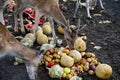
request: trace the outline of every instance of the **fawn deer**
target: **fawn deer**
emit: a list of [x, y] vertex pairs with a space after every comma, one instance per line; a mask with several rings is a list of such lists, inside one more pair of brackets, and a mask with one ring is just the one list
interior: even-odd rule
[[12, 34], [4, 27], [6, 26], [3, 26], [0, 22], [0, 57], [4, 57], [6, 55], [15, 56], [13, 57], [18, 57], [24, 60], [28, 74], [31, 80], [34, 80], [36, 77], [36, 72], [38, 68], [40, 62], [42, 61], [43, 51], [36, 51], [29, 48], [23, 45], [17, 40], [16, 40]]
[[92, 18], [90, 14], [90, 9], [91, 9], [97, 5], [97, 1], [99, 1], [100, 5], [103, 10], [105, 10], [103, 5], [102, 0], [85, 0], [86, 2], [85, 3], [81, 3], [81, 0], [77, 0], [76, 4], [76, 8], [74, 13], [74, 17], [76, 17], [76, 14], [80, 4], [80, 6], [82, 6], [86, 7], [87, 12], [87, 16], [88, 18]]
[[15, 31], [19, 30], [18, 29], [16, 26], [18, 25], [17, 18], [18, 20], [17, 15], [19, 15], [20, 19], [21, 31], [24, 32], [23, 17], [22, 16], [24, 9], [30, 7], [34, 9], [35, 9], [36, 14], [35, 15], [35, 22], [34, 27], [36, 31], [38, 24], [40, 18], [44, 15], [50, 16], [50, 17], [54, 18], [54, 19], [59, 21], [61, 23], [66, 26], [67, 24], [67, 23], [64, 16], [63, 15], [59, 8], [59, 5], [58, 0], [14, 0], [16, 4], [14, 13], [15, 25]]
[[[63, 30], [64, 28], [64, 37], [68, 45], [72, 47], [71, 48], [74, 46], [70, 43], [73, 43], [76, 38], [76, 37], [78, 33], [77, 31], [80, 29], [78, 28], [77, 27], [73, 29], [69, 27], [68, 23], [66, 19], [62, 13], [59, 7], [59, 0], [14, 0], [16, 4], [17, 5], [13, 8], [15, 9], [14, 11], [14, 15], [15, 25], [14, 30], [17, 31], [18, 29], [17, 25], [18, 25], [17, 19], [18, 19], [17, 15], [19, 15], [20, 19], [21, 31], [24, 32], [23, 18], [22, 13], [23, 15], [23, 10], [28, 7], [30, 7], [34, 9], [35, 9], [36, 13], [35, 19], [35, 23], [33, 28], [34, 28], [33, 32], [34, 30], [34, 34], [37, 29], [38, 23], [41, 16], [45, 15], [50, 16], [49, 19], [50, 17], [49, 21], [50, 19], [51, 23], [54, 18], [58, 23], [60, 23], [64, 26]], [[51, 31], [53, 31], [53, 35], [55, 35], [54, 29], [54, 25], [52, 25], [53, 30]]]
[[[71, 46], [71, 49], [73, 45], [70, 44], [73, 43], [76, 38], [76, 37], [78, 33], [77, 31], [79, 30], [79, 26], [78, 28], [71, 29], [73, 28], [70, 28], [66, 19], [61, 11], [59, 7], [59, 0], [15, 0], [16, 4], [15, 11], [15, 23], [18, 23], [16, 22], [17, 20], [17, 14], [20, 14], [21, 23], [19, 24], [22, 24], [22, 27], [23, 27], [23, 22], [22, 15], [24, 9], [28, 7], [30, 7], [34, 9], [35, 9], [36, 13], [35, 19], [34, 30], [34, 34], [37, 29], [37, 27], [40, 17], [42, 17], [44, 15], [50, 16], [49, 17], [50, 22], [53, 22], [52, 20], [54, 19], [55, 20], [59, 23], [63, 25], [65, 27], [63, 28], [65, 33], [64, 36], [65, 39], [69, 46]], [[54, 27], [53, 23], [51, 23], [52, 25], [53, 30], [52, 30], [53, 32], [53, 36], [54, 34], [55, 36]], [[24, 31], [24, 29], [25, 28], [22, 28], [23, 30], [21, 31]], [[73, 29], [77, 29], [75, 30]]]

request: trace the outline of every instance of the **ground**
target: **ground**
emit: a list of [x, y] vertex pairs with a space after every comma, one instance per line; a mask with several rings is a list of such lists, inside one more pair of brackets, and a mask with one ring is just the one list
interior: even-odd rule
[[[94, 16], [91, 20], [86, 18], [86, 12], [85, 8], [79, 9], [78, 13], [77, 14], [77, 18], [75, 19], [73, 19], [73, 14], [75, 7], [75, 3], [73, 2], [68, 1], [68, 2], [64, 4], [67, 6], [68, 10], [67, 12], [64, 12], [65, 17], [70, 19], [70, 24], [77, 24], [77, 22], [78, 18], [82, 18], [81, 19], [82, 24], [87, 24], [87, 26], [81, 31], [80, 31], [79, 35], [82, 35], [84, 32], [87, 37], [87, 42], [86, 40], [87, 46], [87, 50], [85, 51], [90, 51], [94, 53], [95, 53], [98, 58], [102, 63], [106, 63], [110, 65], [111, 65], [112, 69], [113, 69], [113, 73], [111, 77], [107, 80], [120, 80], [120, 60], [119, 61], [120, 57], [120, 20], [120, 1], [118, 0], [105, 0], [103, 1], [106, 11], [107, 11], [106, 13], [102, 12], [100, 12], [100, 8], [99, 7], [93, 11], [92, 12], [91, 11], [92, 17], [95, 13], [103, 15], [101, 17], [97, 16], [98, 17]], [[4, 58], [0, 59], [0, 80], [29, 80], [29, 78], [27, 74], [26, 69], [24, 64], [18, 65], [20, 66], [15, 66], [13, 65], [14, 59], [15, 58], [7, 56]], [[44, 66], [40, 66], [38, 70], [38, 80], [56, 80], [58, 79], [53, 79], [48, 76], [46, 76], [47, 72], [47, 71]], [[85, 73], [80, 75], [78, 75], [83, 77], [83, 80], [101, 80], [94, 75], [94, 76], [89, 76], [89, 75]], [[101, 24], [98, 22], [102, 20], [107, 20], [111, 21], [111, 23]], [[13, 24], [12, 18], [6, 14], [5, 17], [9, 19], [7, 20], [11, 20], [12, 21], [8, 23], [10, 24]], [[101, 49], [98, 50], [93, 47], [96, 46], [101, 46]], [[64, 38], [62, 36], [57, 33], [57, 34], [60, 38]], [[95, 44], [96, 45], [92, 45], [89, 43], [94, 42]]]

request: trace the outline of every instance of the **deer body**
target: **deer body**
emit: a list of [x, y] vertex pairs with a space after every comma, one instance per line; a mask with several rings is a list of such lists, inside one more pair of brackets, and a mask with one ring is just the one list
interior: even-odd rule
[[[75, 36], [70, 36], [74, 34], [70, 29], [68, 25], [68, 23], [66, 19], [62, 13], [59, 7], [59, 0], [15, 0], [16, 4], [16, 10], [18, 11], [14, 11], [20, 13], [21, 11], [22, 13], [24, 9], [28, 7], [33, 7], [31, 8], [35, 9], [36, 13], [35, 16], [36, 14], [35, 19], [35, 23], [33, 29], [34, 27], [34, 34], [37, 29], [38, 24], [40, 17], [43, 17], [41, 16], [45, 15], [49, 16], [50, 20], [49, 18], [50, 22], [51, 22], [52, 19], [50, 18], [52, 18], [58, 22], [59, 23], [63, 25], [64, 27], [65, 25], [64, 29], [64, 33], [65, 31], [64, 37], [68, 44], [69, 45], [73, 46], [70, 44], [74, 42], [75, 41], [70, 42], [72, 41], [68, 41], [71, 40], [75, 40], [76, 39], [76, 35], [77, 35], [75, 32]], [[23, 21], [22, 16], [20, 16], [21, 18], [19, 19], [22, 19], [21, 22], [23, 26]], [[54, 30], [54, 25], [52, 25], [53, 33], [55, 33]], [[17, 19], [17, 15], [15, 15], [15, 18]], [[14, 20], [16, 21], [18, 20], [16, 20]], [[67, 39], [69, 38], [69, 40]]]
[[102, 3], [102, 0], [85, 0], [85, 3], [81, 3], [81, 0], [77, 0], [76, 4], [76, 8], [74, 13], [74, 17], [76, 17], [76, 14], [80, 4], [80, 6], [82, 6], [86, 7], [87, 15], [88, 18], [92, 18], [90, 14], [90, 10], [97, 5], [97, 1], [99, 1], [100, 5], [103, 10], [105, 10]]
[[15, 31], [18, 31], [18, 28], [16, 26], [18, 25], [17, 18], [18, 20], [17, 15], [19, 14], [20, 19], [21, 31], [24, 32], [24, 28], [22, 15], [25, 8], [31, 7], [31, 8], [35, 9], [36, 13], [35, 19], [35, 23], [34, 27], [36, 31], [39, 21], [39, 19], [44, 15], [50, 16], [50, 17], [54, 18], [54, 19], [59, 21], [61, 23], [66, 26], [67, 22], [66, 22], [65, 18], [59, 8], [59, 5], [58, 0], [15, 0], [15, 4], [16, 3], [14, 16], [15, 20]]
[[18, 16], [19, 14], [20, 22], [20, 28], [21, 26], [20, 30], [23, 32], [25, 32], [23, 21], [23, 13], [24, 9], [31, 7], [34, 8], [35, 5], [34, 4], [32, 1], [33, 0], [14, 0], [16, 4], [16, 6], [14, 8], [14, 22], [15, 20], [14, 31], [17, 32], [18, 32]]
[[4, 26], [0, 24], [0, 57], [4, 57], [2, 56], [8, 55], [21, 58], [22, 59], [25, 61], [26, 68], [29, 75], [30, 79], [34, 79], [36, 78], [35, 75], [36, 77], [36, 72], [38, 68], [40, 61], [41, 63], [42, 57], [42, 53], [41, 55], [37, 55], [37, 51], [31, 49], [27, 47], [22, 45], [19, 41], [17, 41], [14, 37], [5, 27], [6, 26]]
[[[37, 3], [37, 9], [36, 10], [38, 11], [35, 11], [41, 14], [37, 16], [40, 16], [39, 17], [35, 16], [37, 17], [35, 21], [38, 22], [39, 19], [38, 18], [42, 16], [42, 15], [46, 15], [50, 17], [51, 17], [50, 20], [53, 31], [52, 34], [53, 32], [53, 39], [55, 37], [54, 34], [55, 36], [54, 32], [55, 34], [54, 29], [54, 25], [52, 24], [54, 24], [51, 18], [52, 18], [58, 22], [59, 23], [63, 25], [64, 26], [63, 30], [64, 28], [64, 37], [67, 43], [67, 46], [68, 44], [70, 48], [73, 48], [74, 42], [77, 37], [79, 28], [80, 28], [80, 25], [77, 26], [77, 29], [75, 25], [74, 29], [70, 27], [69, 23], [64, 16], [61, 11], [59, 7], [59, 0], [33, 0], [37, 2], [36, 5]], [[39, 23], [34, 24], [36, 25]], [[37, 13], [35, 14], [37, 15]]]
[[[76, 35], [77, 35], [75, 31], [72, 31], [72, 28], [71, 30], [66, 19], [62, 13], [59, 7], [59, 0], [14, 0], [16, 4], [14, 14], [15, 25], [14, 30], [17, 31], [18, 31], [18, 20], [17, 22], [18, 18], [17, 15], [19, 15], [20, 19], [21, 31], [24, 32], [23, 17], [22, 15], [25, 8], [31, 7], [31, 8], [35, 9], [36, 14], [34, 15], [36, 15], [35, 18], [35, 23], [33, 27], [34, 29], [33, 31], [35, 35], [35, 31], [37, 30], [38, 22], [39, 24], [39, 19], [44, 15], [50, 16], [49, 17], [54, 19], [55, 20], [59, 23], [63, 25], [65, 27], [63, 28], [65, 33], [64, 32], [64, 37], [66, 41], [68, 44], [69, 45], [74, 46], [70, 44], [73, 43], [76, 38]], [[52, 25], [53, 31], [53, 33], [55, 33], [54, 30], [54, 25]], [[75, 36], [71, 36], [74, 34]], [[52, 20], [51, 18], [50, 20]]]
[[101, 8], [104, 9], [103, 5], [101, 0], [86, 0], [86, 4], [87, 16], [90, 18], [92, 18], [90, 14], [90, 8], [91, 10], [93, 6], [94, 8], [97, 4], [97, 1], [99, 1]]

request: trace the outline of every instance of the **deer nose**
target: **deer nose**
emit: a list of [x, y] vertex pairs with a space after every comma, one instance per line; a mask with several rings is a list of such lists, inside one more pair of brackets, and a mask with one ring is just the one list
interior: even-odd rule
[[36, 55], [37, 56], [44, 54], [44, 50], [41, 50], [37, 52]]
[[40, 50], [39, 53], [39, 55], [44, 53], [44, 50]]

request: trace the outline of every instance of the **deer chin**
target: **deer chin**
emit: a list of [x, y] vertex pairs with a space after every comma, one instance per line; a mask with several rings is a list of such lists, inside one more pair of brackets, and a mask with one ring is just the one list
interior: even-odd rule
[[75, 38], [73, 38], [70, 40], [66, 40], [67, 44], [69, 45], [70, 49], [74, 49], [74, 43], [77, 38], [76, 36]]
[[77, 26], [73, 25], [71, 25], [70, 26], [69, 21], [68, 19], [68, 24], [66, 25], [69, 25], [64, 28], [64, 37], [66, 41], [68, 46], [72, 49], [74, 49], [74, 44], [75, 40], [79, 37], [78, 36], [79, 31], [86, 27], [86, 24], [82, 26], [80, 24], [80, 19], [78, 19], [78, 21]]
[[35, 66], [39, 66], [37, 65], [40, 64], [43, 60], [43, 55], [44, 51], [42, 50], [38, 51], [37, 51], [35, 56], [34, 57], [32, 61], [32, 65], [33, 63]]

